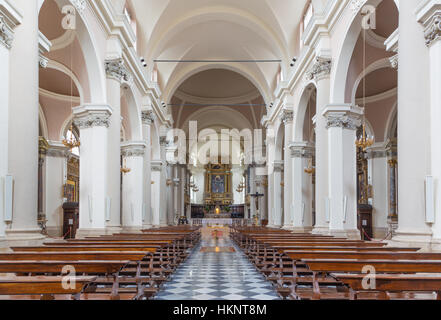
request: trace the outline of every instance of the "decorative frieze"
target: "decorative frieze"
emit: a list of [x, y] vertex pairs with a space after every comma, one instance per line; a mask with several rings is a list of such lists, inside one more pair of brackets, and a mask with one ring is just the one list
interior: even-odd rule
[[70, 0], [71, 3], [79, 14], [82, 15], [86, 7], [86, 0]]
[[427, 46], [431, 46], [435, 41], [440, 39], [441, 37], [441, 12], [437, 12], [430, 20], [428, 24], [427, 22], [426, 28], [424, 34]]
[[161, 172], [163, 169], [164, 165], [162, 161], [158, 160], [159, 161], [151, 161], [151, 170], [157, 172]]
[[74, 124], [80, 129], [85, 129], [95, 127], [103, 126], [108, 128], [110, 124], [110, 117], [112, 113], [112, 109], [108, 106], [99, 106], [88, 105], [82, 106], [73, 109], [74, 117]]
[[116, 58], [118, 59], [114, 59], [105, 61], [105, 68], [107, 76], [107, 77], [118, 81], [121, 82], [123, 81], [130, 82], [132, 81], [132, 76], [125, 66], [123, 60], [120, 58]]
[[124, 157], [143, 157], [145, 153], [146, 149], [146, 144], [143, 142], [128, 142], [121, 145], [121, 155]]
[[142, 111], [141, 114], [142, 123], [145, 125], [151, 125], [154, 121], [154, 114], [152, 110], [145, 110], [147, 111]]
[[392, 68], [394, 69], [398, 69], [398, 54], [395, 55], [389, 58], [390, 63]]
[[10, 49], [12, 45], [13, 39], [14, 38], [12, 29], [10, 28], [6, 22], [4, 17], [1, 14], [0, 17], [0, 43], [4, 45], [7, 49]]
[[329, 58], [320, 57], [316, 57], [316, 60], [309, 72], [306, 73], [307, 80], [314, 80], [318, 81], [330, 75], [332, 64], [332, 60]]
[[354, 16], [358, 14], [359, 13], [361, 9], [367, 1], [368, 0], [351, 0], [349, 4], [350, 8], [351, 9]]
[[315, 153], [315, 148], [309, 145], [290, 144], [289, 149], [290, 147], [291, 154], [291, 158], [295, 158], [312, 159]]
[[281, 112], [280, 117], [281, 121], [286, 124], [288, 123], [292, 123], [294, 118], [294, 112], [291, 110], [287, 109], [283, 109]]
[[329, 113], [327, 116], [327, 129], [334, 127], [338, 127], [351, 130], [357, 130], [357, 128], [361, 126], [361, 121], [359, 116], [348, 114], [333, 113]]
[[282, 172], [284, 169], [284, 161], [280, 160], [277, 160], [273, 162], [273, 166], [274, 172]]

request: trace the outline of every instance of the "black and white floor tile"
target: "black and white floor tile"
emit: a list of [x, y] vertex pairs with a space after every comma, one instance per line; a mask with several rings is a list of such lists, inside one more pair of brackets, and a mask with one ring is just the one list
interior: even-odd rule
[[[218, 240], [211, 239], [209, 240], [202, 240], [201, 244], [194, 248], [193, 252], [185, 262], [180, 266], [172, 277], [170, 282], [164, 284], [163, 288], [155, 298], [159, 300], [278, 300], [279, 298], [272, 286], [254, 267], [246, 258], [246, 256], [235, 245], [229, 238], [222, 238]], [[234, 247], [237, 252], [201, 252], [200, 249], [203, 247]]]

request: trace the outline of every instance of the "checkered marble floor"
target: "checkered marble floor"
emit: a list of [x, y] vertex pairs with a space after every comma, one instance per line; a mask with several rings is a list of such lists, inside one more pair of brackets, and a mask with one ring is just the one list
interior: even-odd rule
[[[246, 257], [234, 243], [228, 238], [221, 238], [218, 240], [211, 239], [207, 240], [202, 240], [185, 262], [180, 266], [172, 277], [170, 282], [166, 283], [155, 299], [162, 300], [279, 300], [278, 296], [273, 288], [246, 258]], [[204, 246], [209, 247], [234, 247], [236, 252], [200, 252], [200, 248]]]

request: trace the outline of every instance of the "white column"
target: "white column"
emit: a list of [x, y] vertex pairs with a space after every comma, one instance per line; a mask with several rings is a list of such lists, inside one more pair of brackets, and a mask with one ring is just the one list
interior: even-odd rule
[[108, 177], [108, 139], [110, 119], [112, 112], [112, 107], [105, 105], [93, 105], [88, 104], [72, 109], [75, 117], [74, 122], [80, 131], [81, 143], [80, 152], [81, 156], [80, 175], [80, 202], [79, 206], [80, 218], [79, 229], [77, 233], [77, 237], [104, 234], [106, 231], [106, 220], [110, 219], [110, 200], [107, 195]]
[[[161, 206], [165, 206], [165, 202], [161, 204], [161, 177], [164, 165], [161, 160], [153, 160], [151, 163], [152, 175], [151, 173], [153, 183], [151, 186], [152, 195], [151, 193], [152, 205], [152, 227], [159, 227], [161, 223]], [[165, 193], [165, 188], [162, 189], [162, 193]]]
[[143, 226], [143, 198], [144, 194], [143, 165], [143, 161], [146, 148], [145, 142], [141, 141], [135, 141], [133, 142], [126, 142], [121, 145], [121, 153], [126, 162], [126, 167], [131, 171], [122, 175], [123, 182], [122, 195], [122, 224], [124, 231], [140, 231]]
[[360, 238], [360, 233], [357, 229], [357, 183], [356, 148], [355, 144], [357, 127], [361, 125], [360, 119], [363, 113], [360, 108], [349, 105], [342, 104], [340, 105], [330, 105], [324, 110], [323, 115], [327, 119], [328, 137], [328, 154], [329, 162], [328, 166], [329, 170], [328, 182], [330, 205], [330, 216], [329, 233], [342, 236], [350, 238]]
[[274, 199], [275, 195], [274, 188], [274, 162], [273, 164], [274, 158], [275, 149], [274, 142], [274, 137], [267, 137], [267, 157], [268, 179], [268, 195], [267, 200], [268, 222], [268, 227], [273, 227], [275, 223]]
[[[407, 243], [415, 241], [430, 241], [432, 231], [425, 219], [425, 177], [432, 173], [430, 169], [430, 140], [440, 138], [432, 135], [430, 131], [431, 124], [436, 122], [434, 115], [430, 115], [430, 79], [429, 74], [430, 62], [429, 54], [423, 37], [421, 25], [417, 22], [415, 12], [419, 1], [399, 1], [399, 29], [398, 70], [398, 181], [398, 229], [393, 240], [402, 241]], [[418, 109], [414, 106], [423, 106]]]
[[290, 144], [292, 167], [292, 193], [290, 193], [290, 198], [292, 195], [293, 211], [293, 228], [295, 232], [307, 232], [312, 230], [312, 206], [313, 192], [312, 177], [304, 171], [306, 167], [307, 169], [309, 160], [312, 159], [314, 152], [314, 147], [306, 142], [294, 142]]
[[[429, 1], [422, 1], [417, 14], [418, 21], [423, 25], [425, 29], [424, 34], [430, 57], [430, 125], [431, 129], [430, 134], [431, 174], [435, 182], [434, 200], [435, 198], [435, 222], [432, 226], [433, 237], [437, 242], [441, 242], [441, 89], [441, 4], [441, 0], [433, 0]], [[402, 161], [400, 157], [399, 169], [401, 167]]]
[[326, 58], [317, 57], [316, 61], [311, 70], [308, 74], [310, 78], [316, 80], [317, 92], [317, 99], [315, 123], [316, 129], [316, 214], [316, 222], [313, 232], [318, 233], [327, 232], [329, 227], [329, 216], [327, 210], [327, 204], [329, 200], [328, 195], [328, 141], [326, 125], [326, 120], [322, 114], [325, 108], [329, 103], [330, 95], [330, 82], [331, 60]]
[[[39, 61], [38, 0], [18, 0], [13, 2], [23, 15], [23, 23], [15, 29], [14, 43], [10, 51], [9, 77], [10, 81], [9, 94], [9, 111], [8, 118], [9, 122], [8, 133], [8, 159], [9, 163], [8, 172], [14, 179], [13, 190], [13, 210], [12, 223], [7, 226], [6, 235], [9, 241], [31, 242], [42, 238], [41, 231], [37, 224], [38, 164], [38, 126], [39, 120], [38, 91]], [[6, 35], [6, 44], [11, 45], [10, 38]], [[4, 24], [2, 30], [9, 30]], [[8, 5], [3, 0], [2, 5]], [[0, 45], [4, 51], [3, 44]], [[8, 70], [7, 66], [3, 71]]]
[[[250, 194], [252, 195], [256, 193], [256, 170], [254, 165], [250, 165], [249, 167], [249, 171], [250, 177], [249, 176], [250, 190]], [[247, 213], [245, 217], [252, 220], [256, 213], [256, 200], [254, 197], [250, 197], [250, 216], [248, 217]], [[238, 185], [233, 185], [234, 188], [238, 187], [236, 186]]]
[[53, 237], [59, 237], [63, 236], [62, 232], [63, 224], [63, 211], [62, 207], [64, 200], [62, 190], [67, 178], [67, 157], [70, 153], [66, 147], [61, 143], [50, 142], [50, 145], [45, 157], [45, 191], [43, 195], [45, 199], [45, 211], [44, 211], [47, 221], [46, 225], [48, 236]]
[[291, 154], [289, 146], [292, 140], [293, 126], [293, 111], [290, 109], [282, 109], [281, 119], [284, 124], [285, 133], [284, 148], [284, 179], [283, 177], [284, 184], [283, 188], [284, 192], [284, 198], [283, 209], [284, 215], [283, 227], [288, 229], [292, 228], [293, 224], [293, 211], [292, 184], [292, 163], [290, 154]]
[[273, 190], [274, 194], [273, 199], [273, 206], [274, 218], [273, 227], [279, 228], [283, 226], [282, 215], [282, 188], [281, 184], [282, 180], [283, 161], [279, 160], [273, 161], [273, 167], [274, 171], [273, 176]]
[[143, 225], [146, 230], [152, 226], [152, 183], [151, 160], [152, 151], [151, 136], [151, 127], [154, 120], [153, 110], [144, 110], [141, 114], [143, 133], [144, 142], [146, 143], [146, 152], [145, 150], [143, 165], [144, 163], [144, 186], [143, 209]]
[[171, 225], [174, 225], [176, 217], [176, 216], [180, 217], [181, 216], [180, 211], [180, 200], [181, 192], [180, 188], [181, 184], [180, 174], [178, 165], [176, 164], [173, 168], [174, 175], [173, 176], [173, 207], [174, 207], [172, 219], [170, 222]]
[[160, 136], [160, 149], [161, 159], [164, 165], [161, 171], [160, 180], [160, 195], [159, 193], [160, 199], [160, 226], [167, 226], [168, 222], [167, 201], [169, 192], [167, 184], [168, 166], [166, 159], [166, 151], [168, 142], [165, 136]]
[[9, 174], [8, 165], [9, 143], [9, 124], [10, 78], [10, 50], [13, 43], [14, 36], [13, 31], [17, 24], [21, 23], [22, 17], [10, 3], [3, 0], [0, 0], [0, 70], [2, 70], [2, 75], [0, 79], [0, 150], [3, 150], [0, 153], [0, 247], [7, 244], [2, 242], [5, 238], [6, 223], [5, 222], [5, 176]]
[[[105, 65], [107, 77], [107, 95], [108, 103], [112, 108], [113, 112], [110, 119], [108, 142], [109, 155], [108, 160], [108, 196], [110, 199], [110, 219], [107, 223], [107, 227], [110, 233], [120, 231], [121, 225], [121, 151], [120, 147], [121, 137], [121, 82], [130, 78], [128, 71], [127, 71], [121, 58], [112, 59], [106, 60]], [[119, 48], [116, 44], [114, 45]]]

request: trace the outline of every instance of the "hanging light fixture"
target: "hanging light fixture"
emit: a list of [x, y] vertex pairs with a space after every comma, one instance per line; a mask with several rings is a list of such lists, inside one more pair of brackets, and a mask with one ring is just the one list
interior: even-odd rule
[[65, 138], [62, 142], [64, 146], [65, 146], [72, 151], [72, 149], [79, 147], [80, 147], [81, 143], [76, 138], [73, 132], [73, 125], [72, 122], [70, 128], [68, 131]]
[[313, 166], [313, 162], [312, 159], [309, 159], [308, 163], [308, 167], [306, 168], [305, 168], [304, 172], [310, 175], [316, 174], [315, 173], [315, 166]]
[[372, 146], [374, 143], [373, 137], [369, 136], [367, 136], [366, 131], [366, 125], [365, 120], [362, 127], [362, 132], [359, 138], [355, 142], [357, 147], [362, 149], [364, 153], [366, 151], [368, 147]]
[[126, 166], [126, 160], [124, 157], [123, 164], [123, 165], [120, 170], [122, 172], [120, 173], [126, 174], [132, 171], [131, 170], [131, 169]]
[[[373, 137], [371, 136], [368, 137], [366, 133], [366, 118], [365, 114], [366, 106], [366, 77], [364, 77], [363, 80], [363, 106], [364, 110], [363, 115], [363, 119], [362, 132], [360, 136], [358, 138], [355, 143], [358, 148], [362, 149], [363, 152], [366, 152], [367, 148], [373, 145], [374, 141]], [[365, 69], [366, 67], [366, 41], [364, 41], [363, 56], [363, 65]], [[365, 33], [366, 31], [367, 30], [362, 31]]]

